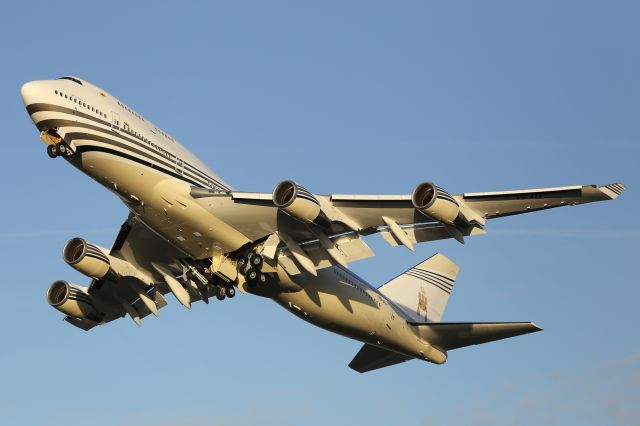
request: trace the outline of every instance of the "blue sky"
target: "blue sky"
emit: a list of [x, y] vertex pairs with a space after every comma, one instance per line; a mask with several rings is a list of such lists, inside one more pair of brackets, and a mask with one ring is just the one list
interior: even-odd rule
[[[4, 200], [0, 233], [3, 307], [0, 311], [0, 421], [4, 424], [185, 425], [332, 424], [491, 425], [532, 424], [635, 425], [640, 417], [640, 341], [637, 326], [638, 185], [640, 85], [638, 2], [543, 1], [533, 2], [184, 2], [179, 6], [114, 1], [97, 3], [63, 2], [7, 2], [0, 18], [0, 112], [3, 118], [5, 163], [0, 172]], [[79, 236], [109, 247], [127, 212], [115, 197], [63, 162], [49, 160], [19, 97], [19, 86], [28, 80], [53, 78], [74, 74], [105, 88], [180, 140], [237, 189], [269, 192], [282, 179], [295, 179], [316, 193], [409, 193], [418, 181], [433, 180], [453, 193], [622, 181], [628, 190], [616, 201], [491, 221], [488, 235], [469, 239], [464, 247], [453, 241], [421, 245], [414, 254], [371, 237], [367, 241], [378, 256], [352, 265], [352, 270], [377, 285], [440, 250], [462, 267], [444, 319], [448, 321], [534, 321], [546, 329], [541, 333], [452, 352], [444, 367], [414, 361], [361, 376], [346, 367], [361, 344], [310, 326], [265, 299], [245, 295], [225, 303], [199, 304], [187, 312], [175, 300], [155, 318], [147, 318], [139, 329], [128, 318], [85, 333], [61, 322], [61, 315], [45, 303], [45, 291], [52, 281], [63, 278], [83, 284], [88, 281], [63, 263], [60, 249], [69, 238]]]

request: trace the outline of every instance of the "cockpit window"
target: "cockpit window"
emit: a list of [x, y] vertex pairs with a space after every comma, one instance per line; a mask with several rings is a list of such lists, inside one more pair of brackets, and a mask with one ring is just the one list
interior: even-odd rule
[[78, 79], [73, 77], [67, 76], [63, 76], [65, 77], [60, 77], [59, 79], [69, 80], [74, 82], [80, 85], [82, 85], [82, 82]]

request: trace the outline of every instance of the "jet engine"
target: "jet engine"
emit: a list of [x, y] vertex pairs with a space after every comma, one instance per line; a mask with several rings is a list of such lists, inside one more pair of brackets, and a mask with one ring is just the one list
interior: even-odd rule
[[63, 256], [66, 263], [83, 274], [95, 279], [100, 279], [104, 278], [110, 280], [116, 278], [115, 274], [111, 268], [111, 263], [109, 257], [98, 247], [87, 242], [81, 238], [72, 238], [65, 246], [63, 250]]
[[417, 210], [438, 221], [445, 224], [452, 224], [458, 217], [460, 209], [458, 202], [447, 192], [435, 184], [427, 182], [423, 182], [416, 187], [412, 196], [412, 204]]
[[275, 206], [297, 219], [303, 222], [310, 223], [315, 223], [326, 227], [330, 226], [330, 222], [322, 211], [320, 204], [317, 198], [305, 188], [292, 181], [287, 180], [278, 184], [274, 190], [272, 198]]
[[68, 316], [81, 319], [86, 319], [94, 321], [98, 321], [98, 314], [91, 297], [83, 288], [69, 283], [63, 280], [60, 280], [53, 283], [49, 288], [47, 294], [47, 301], [51, 306]]

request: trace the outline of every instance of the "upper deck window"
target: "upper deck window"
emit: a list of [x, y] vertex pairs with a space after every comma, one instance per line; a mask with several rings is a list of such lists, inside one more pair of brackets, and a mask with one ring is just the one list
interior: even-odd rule
[[78, 79], [73, 77], [67, 76], [63, 76], [65, 77], [60, 77], [59, 79], [69, 80], [74, 82], [80, 85], [83, 85], [81, 81]]

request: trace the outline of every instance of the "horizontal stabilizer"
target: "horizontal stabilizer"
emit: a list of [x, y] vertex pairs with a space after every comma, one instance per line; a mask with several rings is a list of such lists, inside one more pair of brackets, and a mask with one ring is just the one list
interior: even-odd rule
[[417, 328], [420, 337], [432, 345], [440, 348], [445, 351], [489, 342], [517, 336], [540, 331], [543, 329], [531, 322], [496, 322], [492, 323], [410, 323]]
[[378, 347], [366, 343], [356, 355], [349, 365], [349, 367], [361, 373], [383, 368], [410, 360], [412, 357], [403, 355]]

